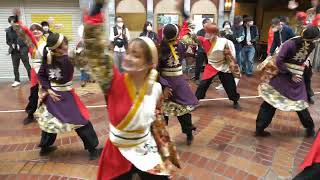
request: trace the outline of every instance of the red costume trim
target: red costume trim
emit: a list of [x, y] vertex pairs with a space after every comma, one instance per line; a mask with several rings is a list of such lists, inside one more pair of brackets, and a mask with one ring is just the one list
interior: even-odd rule
[[181, 28], [178, 38], [178, 40], [184, 39], [182, 38], [189, 33], [190, 33], [189, 24], [188, 26], [188, 21], [184, 21], [183, 24], [182, 28]]
[[31, 40], [33, 44], [37, 47], [37, 42], [38, 42], [34, 36], [33, 34], [28, 27], [24, 26], [22, 22], [20, 20], [18, 23], [22, 29]]
[[[215, 69], [212, 65], [208, 64], [205, 67], [204, 72], [202, 76], [202, 80], [206, 80], [211, 78], [216, 75], [219, 71]], [[212, 44], [211, 42], [203, 37], [199, 36], [198, 38], [202, 45], [206, 53], [208, 54], [209, 50], [210, 51]]]
[[89, 120], [90, 116], [89, 118], [89, 112], [87, 108], [80, 99], [78, 95], [76, 94], [74, 89], [71, 90], [71, 94], [72, 94], [78, 108], [79, 108], [80, 112], [84, 119]]
[[300, 169], [304, 169], [310, 166], [314, 163], [320, 163], [320, 134], [318, 134], [309, 152], [305, 158], [304, 162], [301, 164]]
[[[111, 85], [111, 87], [106, 94], [107, 94], [107, 99], [109, 119], [110, 123], [114, 126], [117, 126], [125, 117], [130, 110], [133, 104], [129, 94], [128, 88], [126, 87], [125, 78], [124, 74], [121, 74], [116, 67], [113, 67], [114, 76]], [[99, 169], [97, 179], [100, 180], [107, 180], [115, 178], [131, 170], [132, 165], [130, 161], [123, 157], [118, 148], [108, 139], [105, 146], [100, 159], [99, 165]]]
[[95, 25], [102, 24], [104, 21], [104, 14], [102, 13], [100, 13], [93, 16], [89, 16], [88, 14], [84, 15], [84, 23], [87, 24]]
[[36, 73], [34, 68], [31, 68], [30, 75], [31, 83], [31, 87], [33, 87], [38, 84], [38, 80], [37, 73]]

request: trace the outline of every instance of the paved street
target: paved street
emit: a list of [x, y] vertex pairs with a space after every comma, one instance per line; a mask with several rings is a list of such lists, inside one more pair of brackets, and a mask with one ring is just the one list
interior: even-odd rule
[[[232, 103], [227, 100], [222, 100], [203, 102], [199, 108], [193, 112], [193, 120], [197, 128], [194, 142], [192, 146], [185, 146], [185, 136], [181, 133], [180, 126], [175, 118], [170, 118], [169, 129], [180, 153], [183, 168], [174, 175], [173, 179], [193, 179], [201, 180], [210, 179], [218, 180], [227, 179], [248, 180], [263, 179], [268, 180], [289, 179], [297, 173], [297, 167], [302, 161], [314, 138], [304, 138], [304, 130], [298, 119], [296, 113], [282, 112], [277, 111], [276, 115], [271, 125], [268, 129], [273, 135], [268, 138], [256, 138], [252, 136], [255, 130], [255, 119], [262, 101], [259, 97], [240, 100], [243, 109], [240, 113], [232, 108]], [[55, 143], [59, 149], [47, 157], [40, 157], [38, 145], [40, 135], [40, 131], [36, 123], [26, 126], [22, 126], [22, 121], [26, 114], [22, 112], [10, 113], [0, 112], [0, 179], [86, 179], [95, 179], [98, 161], [89, 161], [87, 153], [83, 149], [82, 143], [75, 132], [59, 135]], [[15, 89], [11, 88], [9, 83], [0, 83], [0, 111], [23, 109], [26, 104], [29, 93], [29, 88], [27, 84]], [[94, 107], [90, 109], [91, 120], [99, 137], [102, 148], [108, 135], [108, 124], [106, 107]], [[81, 88], [77, 85], [77, 91], [86, 105], [91, 106], [104, 105], [104, 98], [95, 84], [90, 84], [85, 88]], [[256, 76], [252, 78], [243, 77], [239, 84], [239, 91], [242, 97], [251, 96], [257, 96], [257, 86], [259, 82]], [[310, 111], [318, 130], [320, 118], [319, 96], [315, 95], [316, 104], [310, 107]], [[210, 87], [207, 98], [219, 98], [226, 97], [225, 91], [215, 91], [214, 85]], [[316, 73], [313, 78], [313, 87], [316, 92], [320, 92], [320, 74]], [[195, 91], [195, 84], [191, 83], [193, 91]]]

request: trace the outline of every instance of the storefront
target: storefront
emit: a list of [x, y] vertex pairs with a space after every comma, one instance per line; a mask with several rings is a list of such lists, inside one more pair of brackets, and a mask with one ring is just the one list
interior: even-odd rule
[[[81, 23], [80, 9], [78, 0], [67, 0], [69, 1], [61, 0], [42, 1], [34, 0], [13, 0], [7, 1], [0, 1], [0, 57], [1, 61], [0, 72], [0, 78], [9, 78], [13, 77], [13, 70], [10, 56], [8, 54], [8, 47], [6, 44], [6, 37], [5, 30], [9, 25], [7, 20], [10, 15], [12, 15], [12, 9], [16, 7], [20, 7], [22, 13], [21, 18], [24, 23], [29, 26], [31, 23], [35, 22], [39, 23], [42, 21], [52, 21], [51, 27], [52, 31], [57, 32], [61, 32], [69, 38], [70, 43], [70, 47], [74, 47], [75, 44], [78, 40], [78, 35], [77, 31], [78, 27]], [[26, 76], [26, 72], [21, 62], [20, 69], [20, 76]]]

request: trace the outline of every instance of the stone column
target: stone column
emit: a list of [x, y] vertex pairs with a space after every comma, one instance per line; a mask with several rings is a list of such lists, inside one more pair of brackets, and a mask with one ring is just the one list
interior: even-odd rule
[[225, 19], [224, 10], [224, 2], [226, 1], [222, 0], [219, 0], [218, 16], [218, 26], [221, 27], [222, 27], [223, 23]]
[[116, 9], [115, 4], [115, 0], [108, 0], [108, 6], [106, 10], [106, 14], [107, 12], [109, 16], [108, 19], [109, 19], [106, 25], [106, 26], [108, 30], [108, 36], [107, 38], [109, 42], [109, 39], [111, 28], [115, 26]]
[[235, 0], [232, 0], [232, 7], [229, 18], [229, 20], [233, 25], [235, 14], [235, 4], [236, 4]]
[[187, 14], [190, 14], [191, 8], [191, 0], [184, 0], [184, 9]]
[[153, 11], [153, 0], [147, 0], [147, 21], [152, 22], [150, 23], [154, 24], [153, 20], [154, 16]]

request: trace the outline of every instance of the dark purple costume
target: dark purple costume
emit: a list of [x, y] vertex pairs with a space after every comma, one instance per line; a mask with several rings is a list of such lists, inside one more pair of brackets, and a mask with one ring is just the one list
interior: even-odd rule
[[275, 77], [271, 79], [269, 84], [282, 95], [294, 101], [301, 100], [307, 101], [307, 95], [306, 91], [305, 82], [304, 81], [298, 82], [294, 82], [292, 79], [293, 74], [289, 69], [285, 63], [296, 64], [294, 65], [304, 66], [304, 62], [306, 61], [308, 56], [313, 48], [310, 48], [306, 49], [306, 54], [301, 57], [296, 56], [298, 55], [297, 50], [298, 52], [297, 46], [294, 40], [289, 40], [282, 46], [281, 50], [278, 55], [276, 61], [276, 65], [278, 68], [279, 72]]
[[[56, 93], [61, 96], [59, 102], [54, 102], [50, 96], [48, 95], [44, 101], [45, 104], [49, 112], [60, 121], [63, 123], [66, 123], [78, 125], [86, 125], [88, 122], [88, 114], [87, 110], [79, 100], [73, 89], [69, 91], [60, 91], [52, 90]], [[41, 83], [43, 89], [46, 90], [51, 88], [51, 82], [63, 85], [73, 80], [74, 67], [69, 60], [67, 55], [54, 58], [51, 65], [44, 63], [41, 66], [38, 74], [40, 83]]]
[[[194, 94], [191, 90], [186, 78], [182, 73], [182, 67], [181, 63], [185, 53], [185, 49], [183, 45], [184, 44], [178, 44], [174, 45], [176, 52], [176, 53], [179, 57], [179, 58], [178, 62], [174, 63], [170, 63], [174, 61], [174, 58], [172, 54], [172, 53], [162, 54], [159, 60], [159, 64], [158, 71], [159, 69], [161, 75], [160, 80], [160, 82], [162, 86], [171, 88], [173, 96], [169, 99], [170, 101], [183, 105], [193, 106], [197, 106], [199, 102], [198, 101]], [[174, 75], [169, 76], [165, 74], [169, 71]]]

